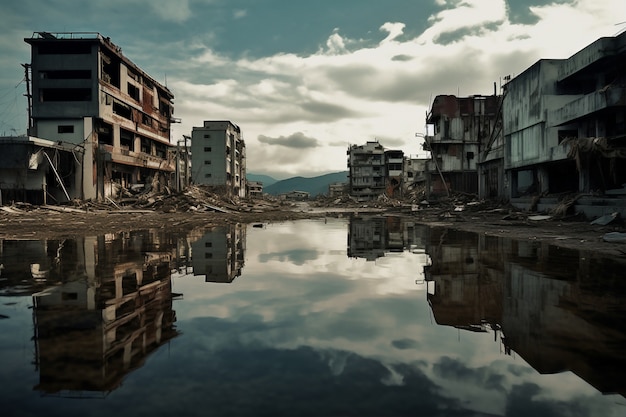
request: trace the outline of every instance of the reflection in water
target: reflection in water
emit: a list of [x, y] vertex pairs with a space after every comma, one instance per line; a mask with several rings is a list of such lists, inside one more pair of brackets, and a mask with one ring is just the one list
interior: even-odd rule
[[192, 262], [194, 275], [205, 275], [206, 282], [227, 283], [232, 282], [236, 277], [240, 276], [244, 265], [244, 260], [246, 233], [246, 226], [238, 223], [236, 224], [228, 224], [214, 228], [209, 232], [204, 234], [192, 243]]
[[353, 216], [350, 220], [349, 226], [348, 243], [347, 252], [349, 257], [359, 257], [371, 261], [383, 256], [389, 252], [402, 252], [405, 250], [423, 252], [423, 245], [421, 237], [414, 223], [398, 217], [391, 216], [387, 217], [373, 216], [362, 217], [358, 216]]
[[[3, 282], [4, 294], [32, 292], [35, 354], [34, 362], [39, 372], [39, 382], [34, 389], [47, 394], [82, 397], [107, 393], [117, 388], [126, 374], [143, 365], [146, 356], [177, 335], [174, 325], [176, 318], [172, 307], [171, 266], [172, 251], [170, 245], [164, 242], [161, 236], [145, 232], [55, 241], [4, 241], [2, 247], [3, 263], [7, 280]], [[30, 272], [32, 280], [25, 279]]]
[[543, 375], [571, 371], [604, 393], [618, 393], [626, 397], [626, 385], [622, 373], [626, 366], [626, 331], [623, 325], [626, 318], [626, 282], [623, 277], [626, 261], [603, 258], [602, 254], [562, 248], [546, 243], [499, 238], [442, 229], [432, 229], [428, 250], [432, 258], [432, 264], [427, 273], [427, 279], [435, 284], [435, 291], [427, 296], [437, 323], [471, 331], [484, 331], [488, 328], [501, 332], [504, 349], [509, 353], [515, 352]]
[[[350, 219], [318, 220], [277, 223], [259, 229], [236, 224], [196, 231], [185, 237], [166, 231], [146, 231], [74, 239], [42, 241], [0, 241], [0, 315], [0, 363], [2, 367], [0, 399], [26, 413], [112, 415], [122, 410], [131, 415], [464, 415], [623, 415], [625, 390], [620, 372], [625, 364], [626, 283], [622, 278], [624, 262], [543, 244], [422, 226], [398, 217], [355, 217]], [[72, 398], [106, 397], [97, 408]], [[618, 392], [621, 396], [601, 396], [587, 383], [604, 393]]]

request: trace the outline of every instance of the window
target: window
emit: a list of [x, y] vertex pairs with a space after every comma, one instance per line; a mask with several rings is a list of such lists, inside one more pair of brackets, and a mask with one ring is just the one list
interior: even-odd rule
[[208, 259], [209, 259], [213, 257], [213, 254], [211, 253], [205, 253], [205, 258]]
[[47, 70], [45, 71], [40, 71], [40, 78], [43, 79], [91, 79], [91, 70]]
[[57, 128], [58, 133], [62, 134], [65, 133], [74, 133], [74, 126], [72, 125], [58, 125], [58, 130]]
[[205, 242], [205, 247], [212, 247], [212, 242]]
[[209, 160], [205, 160], [204, 163], [206, 165], [210, 165], [211, 163], [211, 161]]
[[204, 147], [204, 152], [211, 152], [212, 150], [212, 148], [210, 147]]
[[139, 90], [137, 87], [130, 83], [127, 83], [128, 95], [137, 101], [139, 101], [140, 100], [139, 95]]
[[91, 88], [45, 88], [40, 90], [40, 102], [76, 101], [91, 101]]
[[206, 175], [205, 173], [205, 178], [211, 178], [212, 174], [211, 173], [207, 173]]
[[116, 100], [113, 103], [113, 113], [130, 120], [132, 119], [132, 113], [130, 107]]
[[204, 138], [210, 138], [211, 137], [210, 134], [204, 134]]

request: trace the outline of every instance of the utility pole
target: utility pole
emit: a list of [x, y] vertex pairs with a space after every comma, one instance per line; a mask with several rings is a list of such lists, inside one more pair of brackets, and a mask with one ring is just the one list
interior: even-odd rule
[[25, 95], [27, 98], [28, 125], [27, 128], [27, 135], [31, 135], [31, 128], [33, 127], [32, 116], [32, 96], [30, 88], [30, 72], [31, 64], [20, 64], [23, 66], [25, 73], [25, 77], [26, 87], [27, 91]]

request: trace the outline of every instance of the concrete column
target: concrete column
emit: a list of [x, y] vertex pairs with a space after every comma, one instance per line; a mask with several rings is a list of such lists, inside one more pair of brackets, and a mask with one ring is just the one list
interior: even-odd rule
[[94, 176], [94, 166], [95, 162], [94, 157], [95, 153], [94, 144], [95, 137], [93, 129], [93, 118], [89, 117], [85, 117], [83, 120], [84, 127], [83, 131], [84, 137], [84, 151], [82, 163], [82, 194], [81, 198], [87, 200], [96, 198], [96, 182]]

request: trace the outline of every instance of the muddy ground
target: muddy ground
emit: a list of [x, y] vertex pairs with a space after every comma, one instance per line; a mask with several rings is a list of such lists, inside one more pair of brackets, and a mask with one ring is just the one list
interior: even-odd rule
[[291, 204], [263, 202], [248, 204], [238, 208], [234, 205], [211, 206], [202, 210], [163, 205], [149, 209], [125, 208], [119, 206], [105, 207], [44, 207], [22, 206], [3, 207], [0, 211], [0, 239], [41, 239], [64, 238], [147, 229], [170, 229], [182, 234], [227, 223], [266, 223], [290, 220], [331, 217], [348, 217], [352, 215], [373, 215], [402, 216], [421, 224], [451, 228], [497, 236], [546, 242], [559, 246], [599, 252], [607, 256], [626, 257], [626, 243], [607, 243], [602, 238], [609, 232], [626, 232], [623, 222], [618, 219], [606, 225], [592, 225], [590, 221], [576, 216], [564, 217], [536, 218], [537, 213], [525, 213], [506, 208], [482, 204], [470, 205], [455, 209], [450, 206], [418, 207], [396, 204], [385, 204], [368, 206], [325, 203], [305, 203]]

